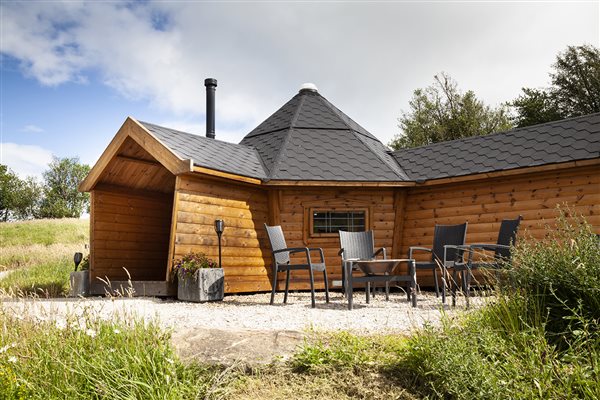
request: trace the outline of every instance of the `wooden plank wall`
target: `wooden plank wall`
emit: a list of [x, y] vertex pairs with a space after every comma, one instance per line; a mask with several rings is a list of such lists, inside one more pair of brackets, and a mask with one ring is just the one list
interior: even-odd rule
[[[433, 239], [433, 229], [435, 224], [456, 224], [468, 221], [467, 243], [495, 243], [501, 220], [522, 215], [521, 229], [525, 229], [537, 239], [544, 235], [544, 223], [551, 223], [556, 214], [556, 204], [569, 203], [576, 212], [583, 214], [600, 234], [600, 166], [591, 166], [558, 171], [484, 180], [467, 183], [456, 183], [440, 186], [421, 187], [409, 190], [405, 211], [401, 255], [407, 256], [409, 246], [420, 246], [431, 247]], [[419, 281], [420, 285], [431, 285], [430, 274], [420, 272]]]
[[183, 175], [179, 179], [175, 194], [176, 202], [176, 219], [173, 258], [177, 259], [191, 251], [204, 253], [209, 257], [218, 260], [218, 240], [214, 228], [214, 220], [224, 219], [225, 229], [222, 238], [222, 264], [225, 270], [225, 291], [230, 292], [244, 292], [265, 291], [271, 289], [266, 264], [270, 258], [270, 253], [263, 224], [268, 220], [268, 203], [266, 190], [235, 182], [226, 182]]
[[[279, 216], [273, 219], [281, 224], [289, 247], [321, 247], [324, 251], [330, 281], [334, 279], [341, 280], [341, 259], [338, 254], [340, 248], [338, 236], [326, 237], [310, 237], [308, 230], [308, 208], [315, 207], [325, 210], [331, 208], [361, 209], [366, 207], [369, 212], [370, 228], [374, 230], [376, 247], [386, 247], [387, 252], [391, 255], [394, 230], [395, 206], [393, 189], [365, 188], [340, 189], [307, 187], [299, 188], [279, 189], [281, 193], [277, 195], [279, 203]], [[290, 287], [294, 289], [309, 289], [308, 271], [293, 271]], [[321, 274], [316, 274], [316, 288], [323, 288], [323, 278]], [[279, 281], [281, 288], [285, 274], [281, 274]], [[311, 253], [311, 257], [318, 257], [317, 253]]]
[[165, 280], [167, 267], [172, 203], [174, 195], [151, 192], [136, 191], [131, 189], [103, 188], [100, 184], [92, 193], [91, 227], [92, 231], [91, 251], [92, 257], [91, 280], [95, 282], [97, 277], [103, 278], [107, 276], [112, 280], [127, 280], [127, 274], [123, 268], [127, 268], [132, 280], [146, 281], [151, 280]]

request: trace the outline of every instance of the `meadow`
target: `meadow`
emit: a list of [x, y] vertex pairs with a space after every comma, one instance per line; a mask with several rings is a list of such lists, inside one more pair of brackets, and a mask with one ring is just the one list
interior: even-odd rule
[[[459, 317], [445, 318], [441, 327], [428, 327], [411, 336], [395, 335], [358, 336], [346, 332], [316, 333], [288, 360], [251, 368], [243, 365], [211, 366], [196, 362], [183, 362], [176, 355], [170, 340], [170, 333], [151, 322], [142, 322], [132, 315], [103, 322], [90, 313], [64, 320], [14, 315], [0, 310], [0, 397], [10, 399], [30, 398], [191, 399], [229, 398], [234, 399], [412, 399], [433, 398], [456, 399], [598, 399], [600, 394], [600, 255], [598, 240], [584, 220], [562, 215], [543, 241], [521, 240], [515, 248], [513, 265], [498, 280], [495, 293], [489, 304]], [[48, 243], [41, 243], [38, 234], [26, 233], [30, 239], [21, 239], [18, 233], [1, 233], [14, 246], [27, 246], [29, 240], [36, 246], [65, 245], [65, 255], [45, 261], [47, 265], [67, 263], [71, 269], [70, 252], [81, 238], [77, 221], [65, 221], [71, 233]], [[17, 273], [36, 269], [39, 264], [13, 267]], [[62, 225], [53, 221], [54, 227]]]

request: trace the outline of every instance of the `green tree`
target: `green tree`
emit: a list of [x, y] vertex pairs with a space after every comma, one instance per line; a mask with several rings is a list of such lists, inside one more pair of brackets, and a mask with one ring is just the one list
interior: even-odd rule
[[79, 217], [86, 208], [89, 202], [89, 194], [78, 192], [78, 184], [89, 174], [90, 166], [79, 163], [79, 158], [58, 158], [54, 157], [53, 161], [49, 165], [49, 169], [43, 173], [44, 181], [44, 196], [40, 210], [40, 216], [46, 218], [54, 218]]
[[5, 165], [0, 164], [0, 218], [4, 221], [8, 220], [14, 208], [15, 196], [16, 190], [19, 184], [19, 177]]
[[523, 93], [509, 104], [514, 108], [514, 123], [519, 127], [528, 126], [571, 117], [575, 117], [592, 113], [600, 112], [600, 48], [589, 45], [581, 46], [568, 46], [564, 52], [558, 54], [556, 61], [552, 66], [553, 70], [550, 74], [551, 84], [549, 88], [539, 89], [523, 88]]
[[12, 171], [5, 165], [0, 165], [0, 218], [4, 221], [11, 219], [23, 219], [34, 218], [38, 215], [42, 194], [41, 186], [32, 176], [22, 180]]
[[16, 219], [21, 219], [38, 218], [40, 214], [40, 208], [43, 197], [43, 189], [41, 184], [34, 178], [30, 176], [23, 180], [20, 180], [15, 193], [15, 197], [13, 205], [13, 217]]
[[392, 149], [410, 148], [438, 142], [473, 136], [484, 135], [494, 132], [510, 129], [511, 125], [506, 106], [491, 108], [478, 99], [473, 91], [461, 92], [449, 75], [442, 73], [433, 77], [435, 81], [433, 85], [423, 89], [414, 90], [413, 97], [409, 103], [410, 107], [410, 112], [403, 112], [398, 125], [402, 132], [393, 138], [389, 145]]

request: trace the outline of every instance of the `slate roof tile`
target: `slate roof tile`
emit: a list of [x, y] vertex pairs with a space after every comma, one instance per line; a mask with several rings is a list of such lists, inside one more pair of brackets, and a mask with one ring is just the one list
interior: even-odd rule
[[154, 136], [181, 159], [192, 159], [195, 165], [234, 174], [262, 179], [266, 179], [266, 174], [262, 165], [259, 153], [253, 148], [237, 144], [231, 143], [170, 129], [146, 122], [138, 121]]
[[590, 115], [542, 124], [489, 135], [461, 139], [450, 142], [436, 143], [418, 148], [401, 150], [391, 153], [397, 162], [412, 180], [434, 179], [548, 164], [596, 158], [600, 157], [600, 112]]

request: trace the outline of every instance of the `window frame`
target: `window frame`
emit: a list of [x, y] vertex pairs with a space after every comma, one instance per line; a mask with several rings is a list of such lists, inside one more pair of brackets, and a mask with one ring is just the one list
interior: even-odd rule
[[364, 225], [365, 231], [370, 230], [370, 219], [369, 207], [362, 206], [352, 207], [345, 206], [343, 207], [334, 207], [320, 206], [318, 207], [311, 207], [308, 209], [309, 217], [308, 232], [310, 238], [329, 238], [338, 237], [338, 232], [326, 233], [314, 233], [314, 214], [320, 212], [364, 212]]

